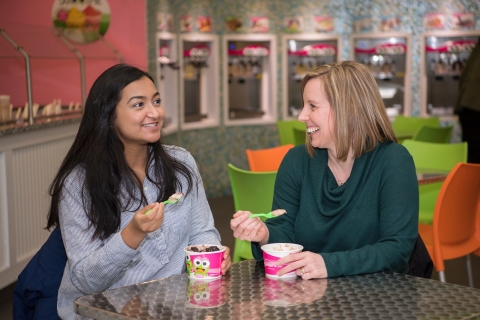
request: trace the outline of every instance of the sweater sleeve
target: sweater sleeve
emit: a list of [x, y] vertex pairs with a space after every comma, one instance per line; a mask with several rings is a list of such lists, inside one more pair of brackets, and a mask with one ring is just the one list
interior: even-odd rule
[[71, 174], [67, 179], [65, 183], [59, 209], [60, 224], [68, 260], [67, 266], [70, 270], [73, 284], [84, 294], [89, 294], [102, 291], [108, 288], [118, 280], [126, 271], [129, 265], [135, 260], [139, 258], [140, 253], [136, 250], [132, 249], [125, 244], [119, 232], [112, 235], [108, 241], [102, 241], [98, 239], [91, 241], [94, 230], [93, 226], [89, 228], [89, 222], [83, 207], [81, 194], [83, 177], [78, 171]]
[[319, 252], [324, 259], [329, 277], [333, 277], [386, 271], [407, 273], [409, 258], [418, 234], [418, 182], [416, 177], [415, 168], [412, 157], [406, 151], [399, 155], [393, 160], [385, 162], [381, 174], [378, 193], [379, 208], [378, 213], [373, 212], [368, 214], [378, 214], [378, 232], [379, 236], [376, 242], [353, 250], [325, 253]]

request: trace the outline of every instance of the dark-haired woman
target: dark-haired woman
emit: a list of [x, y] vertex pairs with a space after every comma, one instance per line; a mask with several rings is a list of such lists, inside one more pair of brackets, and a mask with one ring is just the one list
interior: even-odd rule
[[[164, 114], [159, 94], [151, 77], [143, 71], [131, 66], [120, 64], [107, 69], [94, 83], [87, 99], [83, 118], [76, 138], [50, 188], [52, 198], [47, 228], [60, 226], [68, 258], [58, 296], [57, 308], [60, 318], [75, 319], [73, 300], [79, 296], [118, 287], [179, 274], [185, 271], [183, 247], [194, 244], [220, 244], [220, 236], [215, 228], [200, 176], [193, 157], [183, 148], [163, 145], [160, 140]], [[165, 206], [162, 202], [177, 192], [183, 192], [184, 196], [177, 204]], [[222, 274], [226, 272], [231, 264], [228, 247], [222, 267]]]

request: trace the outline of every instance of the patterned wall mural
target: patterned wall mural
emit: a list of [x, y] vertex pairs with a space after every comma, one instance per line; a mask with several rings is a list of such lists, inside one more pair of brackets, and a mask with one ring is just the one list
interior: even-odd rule
[[[180, 34], [181, 16], [190, 15], [195, 22], [198, 17], [211, 17], [211, 32], [218, 35], [237, 33], [249, 33], [253, 17], [267, 17], [269, 24], [269, 32], [278, 35], [277, 61], [278, 67], [277, 78], [278, 88], [282, 88], [281, 79], [282, 47], [281, 35], [292, 30], [287, 28], [286, 21], [291, 18], [296, 18], [295, 31], [299, 31], [299, 25], [303, 33], [315, 33], [322, 27], [323, 32], [341, 35], [343, 52], [342, 59], [348, 59], [350, 52], [349, 37], [354, 31], [363, 32], [382, 32], [386, 27], [393, 31], [408, 32], [412, 37], [412, 47], [411, 56], [412, 62], [411, 79], [412, 95], [411, 99], [412, 115], [419, 115], [420, 96], [419, 87], [421, 34], [425, 31], [425, 15], [431, 13], [439, 13], [444, 15], [434, 15], [430, 22], [435, 23], [435, 19], [445, 17], [443, 29], [448, 30], [459, 27], [452, 18], [460, 14], [470, 21], [459, 28], [465, 30], [480, 30], [480, 3], [476, 0], [324, 0], [298, 0], [294, 1], [278, 0], [147, 0], [147, 34], [149, 70], [152, 75], [156, 75], [155, 35], [157, 31], [158, 13], [171, 14], [174, 33]], [[248, 169], [245, 152], [246, 148], [255, 149], [272, 147], [279, 144], [279, 136], [275, 125], [235, 126], [226, 126], [222, 124], [216, 128], [182, 131], [164, 137], [166, 143], [179, 145], [190, 151], [198, 161], [208, 198], [232, 194], [226, 163], [231, 163], [241, 168]], [[232, 31], [228, 28], [227, 21], [243, 25], [239, 30]], [[281, 118], [282, 94], [278, 89], [277, 97], [279, 118]], [[460, 129], [457, 123], [454, 130], [454, 141], [460, 141]], [[220, 101], [223, 101], [222, 96], [223, 89], [220, 84]], [[334, 17], [327, 21], [321, 19], [325, 17]], [[197, 31], [195, 23], [192, 31]]]

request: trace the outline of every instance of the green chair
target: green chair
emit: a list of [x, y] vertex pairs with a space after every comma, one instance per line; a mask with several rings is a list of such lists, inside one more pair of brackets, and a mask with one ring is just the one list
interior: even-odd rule
[[406, 139], [411, 139], [419, 131], [422, 126], [427, 125], [435, 127], [440, 127], [440, 120], [438, 116], [426, 118], [416, 117], [410, 117], [399, 115], [394, 120], [392, 123], [392, 127], [399, 143]]
[[453, 125], [445, 127], [439, 127], [427, 125], [423, 125], [417, 132], [412, 139], [418, 141], [430, 142], [439, 143], [450, 143], [451, 135], [452, 135]]
[[451, 144], [445, 144], [417, 141], [408, 139], [403, 142], [403, 146], [409, 151], [413, 158], [417, 170], [426, 170], [432, 172], [444, 172], [448, 173], [458, 162], [467, 162], [467, 153], [468, 147], [466, 142]]
[[[407, 139], [403, 143], [412, 156], [414, 161], [417, 172], [429, 173], [430, 172], [442, 172], [447, 173], [454, 168], [457, 163], [462, 162], [467, 162], [467, 153], [468, 147], [466, 142], [453, 144], [424, 142]], [[433, 213], [438, 195], [443, 182], [436, 182], [428, 184], [419, 185], [419, 222], [427, 224], [431, 224], [433, 220]]]
[[297, 120], [277, 120], [277, 122], [276, 122], [280, 140], [280, 144], [283, 145], [288, 144], [292, 144], [296, 145], [295, 143], [295, 139], [294, 128], [297, 128], [305, 130], [305, 128], [306, 128], [304, 123]]
[[[272, 208], [274, 185], [277, 173], [276, 171], [264, 172], [254, 172], [240, 169], [228, 163], [228, 168], [234, 200], [235, 210], [241, 210], [250, 211], [253, 213], [263, 213], [270, 212]], [[245, 240], [235, 239], [235, 245], [233, 253], [233, 262], [237, 262], [243, 260], [253, 259], [250, 242]]]
[[302, 128], [293, 127], [295, 141], [295, 145], [298, 145], [305, 144], [306, 140], [306, 130], [305, 126]]

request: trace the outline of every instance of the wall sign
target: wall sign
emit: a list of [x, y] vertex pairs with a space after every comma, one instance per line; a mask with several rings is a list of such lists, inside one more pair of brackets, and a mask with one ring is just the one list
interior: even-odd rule
[[438, 29], [444, 29], [445, 27], [446, 18], [445, 14], [441, 13], [428, 13], [424, 15], [423, 20], [425, 29], [429, 30]]
[[193, 29], [193, 17], [190, 15], [184, 15], [180, 17], [180, 31], [183, 32], [191, 32]]
[[334, 31], [334, 18], [331, 16], [315, 16], [314, 19], [315, 30], [318, 32], [327, 32]]
[[107, 0], [55, 0], [52, 9], [52, 18], [55, 27], [62, 30], [64, 35], [69, 39], [78, 43], [90, 43], [99, 39], [99, 35], [104, 35], [109, 27], [110, 21], [110, 8]]
[[269, 30], [269, 18], [264, 16], [256, 16], [250, 18], [250, 26], [251, 32], [256, 32], [261, 33], [268, 32]]

